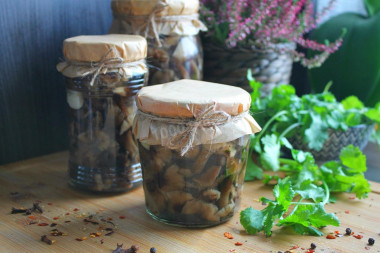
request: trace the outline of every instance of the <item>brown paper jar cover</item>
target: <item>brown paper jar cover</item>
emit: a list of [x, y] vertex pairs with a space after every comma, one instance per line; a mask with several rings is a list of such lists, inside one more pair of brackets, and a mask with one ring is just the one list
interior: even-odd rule
[[[182, 119], [186, 121], [197, 120], [206, 111], [211, 108], [211, 118], [213, 112], [217, 113], [222, 112], [232, 116], [232, 120], [225, 123], [216, 125], [213, 127], [197, 127], [195, 138], [192, 145], [229, 142], [243, 136], [259, 132], [261, 128], [249, 113], [251, 98], [248, 92], [240, 88], [232, 86], [201, 81], [191, 80], [181, 80], [164, 84], [145, 87], [140, 90], [136, 97], [136, 103], [139, 110], [134, 121], [133, 131], [137, 139], [150, 145], [158, 145], [167, 146], [170, 142], [170, 137], [179, 134], [183, 129], [176, 123], [170, 122], [170, 119]], [[150, 115], [163, 119], [157, 120], [152, 118]]]
[[144, 37], [137, 35], [108, 34], [110, 35], [99, 35], [79, 36], [66, 39], [63, 44], [63, 53], [66, 60], [57, 64], [57, 70], [65, 76], [70, 78], [83, 77], [91, 73], [97, 72], [98, 67], [94, 66], [96, 65], [82, 66], [75, 63], [99, 63], [99, 61], [115, 58], [121, 58], [124, 63], [128, 63], [127, 65], [119, 68], [111, 68], [105, 67], [101, 68], [99, 75], [112, 72], [118, 72], [123, 80], [127, 80], [136, 73], [140, 73], [142, 74], [148, 71], [145, 60], [147, 53], [147, 42]]
[[164, 9], [156, 14], [156, 16], [163, 16], [186, 15], [190, 15], [198, 13], [199, 7], [199, 0], [146, 0], [112, 0], [111, 7], [114, 13], [126, 15], [139, 16], [143, 16], [150, 15], [155, 7], [159, 2], [164, 2], [168, 7]]
[[94, 35], [78, 36], [66, 39], [63, 43], [63, 54], [66, 59], [72, 61], [95, 62], [100, 61], [107, 52], [112, 48], [116, 49], [106, 56], [106, 58], [120, 57], [129, 62], [140, 60], [145, 58], [147, 54], [147, 42], [142, 36], [134, 35], [108, 34], [110, 35]]
[[195, 110], [203, 110], [211, 105], [215, 104], [215, 110], [220, 110], [234, 116], [249, 110], [251, 102], [251, 98], [249, 94], [242, 89], [227, 85], [219, 84], [208, 82], [185, 79], [164, 84], [146, 87], [143, 88], [138, 94], [136, 98], [138, 108], [143, 112], [163, 117], [182, 118], [193, 118]]

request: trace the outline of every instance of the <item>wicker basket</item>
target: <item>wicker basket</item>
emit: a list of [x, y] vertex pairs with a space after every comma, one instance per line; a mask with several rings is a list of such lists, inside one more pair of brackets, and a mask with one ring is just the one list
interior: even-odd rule
[[[261, 50], [249, 48], [234, 48], [230, 49], [225, 47], [216, 46], [210, 43], [204, 43], [204, 80], [219, 83], [232, 85], [240, 87], [250, 92], [252, 91], [246, 78], [248, 69], [251, 69], [254, 78], [264, 84], [261, 90], [263, 96], [270, 94], [273, 88], [279, 84], [289, 84], [292, 67], [292, 58], [288, 53], [281, 54], [271, 50]], [[288, 48], [295, 49], [295, 43], [279, 43], [277, 48]]]
[[312, 153], [316, 161], [321, 162], [333, 160], [338, 160], [341, 150], [346, 146], [351, 144], [358, 147], [362, 150], [367, 144], [372, 131], [373, 131], [374, 125], [363, 125], [365, 124], [352, 127], [350, 127], [347, 131], [343, 131], [328, 129], [328, 133], [329, 137], [325, 142], [321, 150], [319, 151], [309, 149], [308, 144], [302, 141], [303, 136], [298, 134], [294, 135], [293, 137], [289, 138], [289, 142], [293, 145], [293, 148], [305, 151]]

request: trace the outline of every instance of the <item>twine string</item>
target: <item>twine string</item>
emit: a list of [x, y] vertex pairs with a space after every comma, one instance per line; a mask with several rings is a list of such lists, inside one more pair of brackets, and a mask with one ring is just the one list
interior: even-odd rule
[[216, 111], [215, 108], [215, 103], [202, 111], [193, 119], [189, 119], [169, 118], [161, 117], [150, 114], [145, 113], [139, 110], [136, 114], [142, 116], [152, 121], [165, 122], [165, 123], [174, 124], [184, 125], [186, 128], [175, 135], [169, 137], [167, 146], [171, 149], [180, 149], [181, 156], [187, 153], [187, 152], [192, 146], [195, 140], [195, 137], [198, 129], [203, 128], [212, 128], [215, 134], [217, 126], [226, 124], [230, 122], [238, 120], [244, 117], [246, 113], [243, 113], [236, 116], [232, 116], [227, 113], [223, 111]]
[[143, 34], [147, 39], [150, 29], [150, 28], [159, 47], [163, 46], [160, 40], [157, 23], [162, 22], [178, 21], [191, 20], [195, 20], [199, 18], [199, 14], [185, 15], [159, 16], [156, 15], [166, 8], [169, 5], [160, 0], [153, 9], [149, 15], [142, 15], [136, 16], [130, 15], [116, 14], [115, 17], [120, 17], [126, 20], [131, 20], [131, 21], [135, 20], [144, 21], [140, 26], [135, 29], [135, 31], [131, 31], [135, 34]]
[[88, 71], [85, 72], [81, 75], [82, 77], [88, 75], [93, 74], [92, 78], [90, 82], [90, 86], [93, 86], [95, 80], [103, 70], [107, 71], [109, 69], [116, 69], [135, 66], [145, 63], [145, 59], [143, 59], [136, 61], [130, 62], [126, 62], [124, 58], [119, 57], [115, 57], [107, 58], [107, 56], [112, 52], [117, 50], [113, 47], [111, 47], [107, 52], [107, 53], [103, 55], [99, 62], [91, 62], [75, 61], [71, 61], [66, 59], [65, 61], [69, 66], [80, 67], [88, 68]]

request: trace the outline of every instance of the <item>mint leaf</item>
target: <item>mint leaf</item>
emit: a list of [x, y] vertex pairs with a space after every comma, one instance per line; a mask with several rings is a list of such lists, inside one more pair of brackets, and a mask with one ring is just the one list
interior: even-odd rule
[[263, 148], [264, 153], [261, 154], [261, 162], [264, 168], [270, 170], [276, 171], [279, 169], [279, 165], [280, 149], [281, 146], [277, 136], [273, 134], [271, 135], [266, 135], [266, 136], [262, 138]]
[[258, 210], [251, 208], [253, 207], [250, 207], [240, 212], [240, 222], [248, 234], [255, 234], [260, 231], [262, 230], [264, 217], [263, 212]]
[[340, 160], [342, 161], [342, 164], [349, 168], [351, 173], [365, 172], [367, 170], [366, 163], [366, 156], [362, 153], [358, 147], [354, 147], [353, 145], [349, 145], [342, 149], [340, 156]]

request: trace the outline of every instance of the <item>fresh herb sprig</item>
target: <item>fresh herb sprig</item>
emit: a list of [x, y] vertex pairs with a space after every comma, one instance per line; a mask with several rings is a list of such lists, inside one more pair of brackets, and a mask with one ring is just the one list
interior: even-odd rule
[[[274, 89], [271, 96], [261, 99], [259, 91], [261, 83], [254, 81], [249, 72], [248, 77], [253, 90], [252, 96], [254, 117], [260, 122], [266, 122], [261, 132], [256, 136], [251, 136], [250, 151], [247, 166], [246, 180], [264, 177], [264, 184], [274, 179], [279, 181], [273, 190], [274, 200], [263, 198], [259, 200], [268, 204], [264, 210], [257, 210], [250, 207], [242, 211], [240, 215], [241, 223], [247, 232], [253, 234], [262, 231], [269, 237], [275, 222], [279, 226], [290, 227], [300, 234], [323, 235], [319, 228], [329, 225], [339, 226], [339, 221], [334, 214], [325, 213], [324, 205], [336, 200], [331, 194], [335, 192], [348, 192], [355, 193], [358, 198], [366, 198], [370, 190], [370, 186], [364, 175], [366, 169], [366, 158], [358, 148], [351, 145], [341, 150], [340, 161], [333, 161], [327, 162], [319, 167], [310, 153], [293, 149], [286, 137], [296, 129], [305, 135], [311, 147], [320, 148], [323, 143], [320, 139], [325, 137], [328, 128], [344, 130], [356, 124], [373, 124], [380, 121], [380, 104], [374, 108], [365, 108], [361, 102], [355, 97], [350, 97], [341, 103], [337, 102], [332, 94], [328, 92], [329, 84], [323, 93], [314, 95], [306, 95], [301, 98], [296, 95], [293, 87], [289, 85], [282, 85]], [[272, 176], [263, 175], [263, 169], [284, 172], [287, 177], [283, 179], [276, 175]], [[291, 158], [281, 158], [281, 147], [287, 147], [291, 152]]]
[[[277, 176], [265, 176], [264, 180], [265, 184], [274, 179], [278, 179], [278, 183], [273, 190], [274, 200], [263, 198], [259, 199], [268, 206], [262, 210], [257, 210], [250, 207], [244, 210], [240, 214], [240, 222], [248, 233], [253, 234], [263, 231], [266, 236], [271, 236], [273, 225], [278, 221], [277, 226], [290, 227], [297, 233], [321, 236], [323, 233], [317, 229], [328, 225], [339, 226], [340, 222], [334, 214], [326, 213], [324, 205], [330, 202], [334, 202], [337, 200], [329, 194], [336, 192], [350, 192], [355, 193], [358, 198], [363, 198], [367, 197], [370, 190], [370, 186], [363, 173], [366, 171], [366, 158], [358, 148], [351, 145], [344, 148], [341, 152], [340, 161], [331, 161], [324, 164], [319, 168], [316, 164], [313, 157], [310, 153], [292, 149], [292, 159], [281, 158], [279, 171], [285, 172], [288, 177], [281, 179]], [[292, 202], [297, 198], [298, 202]], [[292, 210], [291, 214], [288, 210]]]

